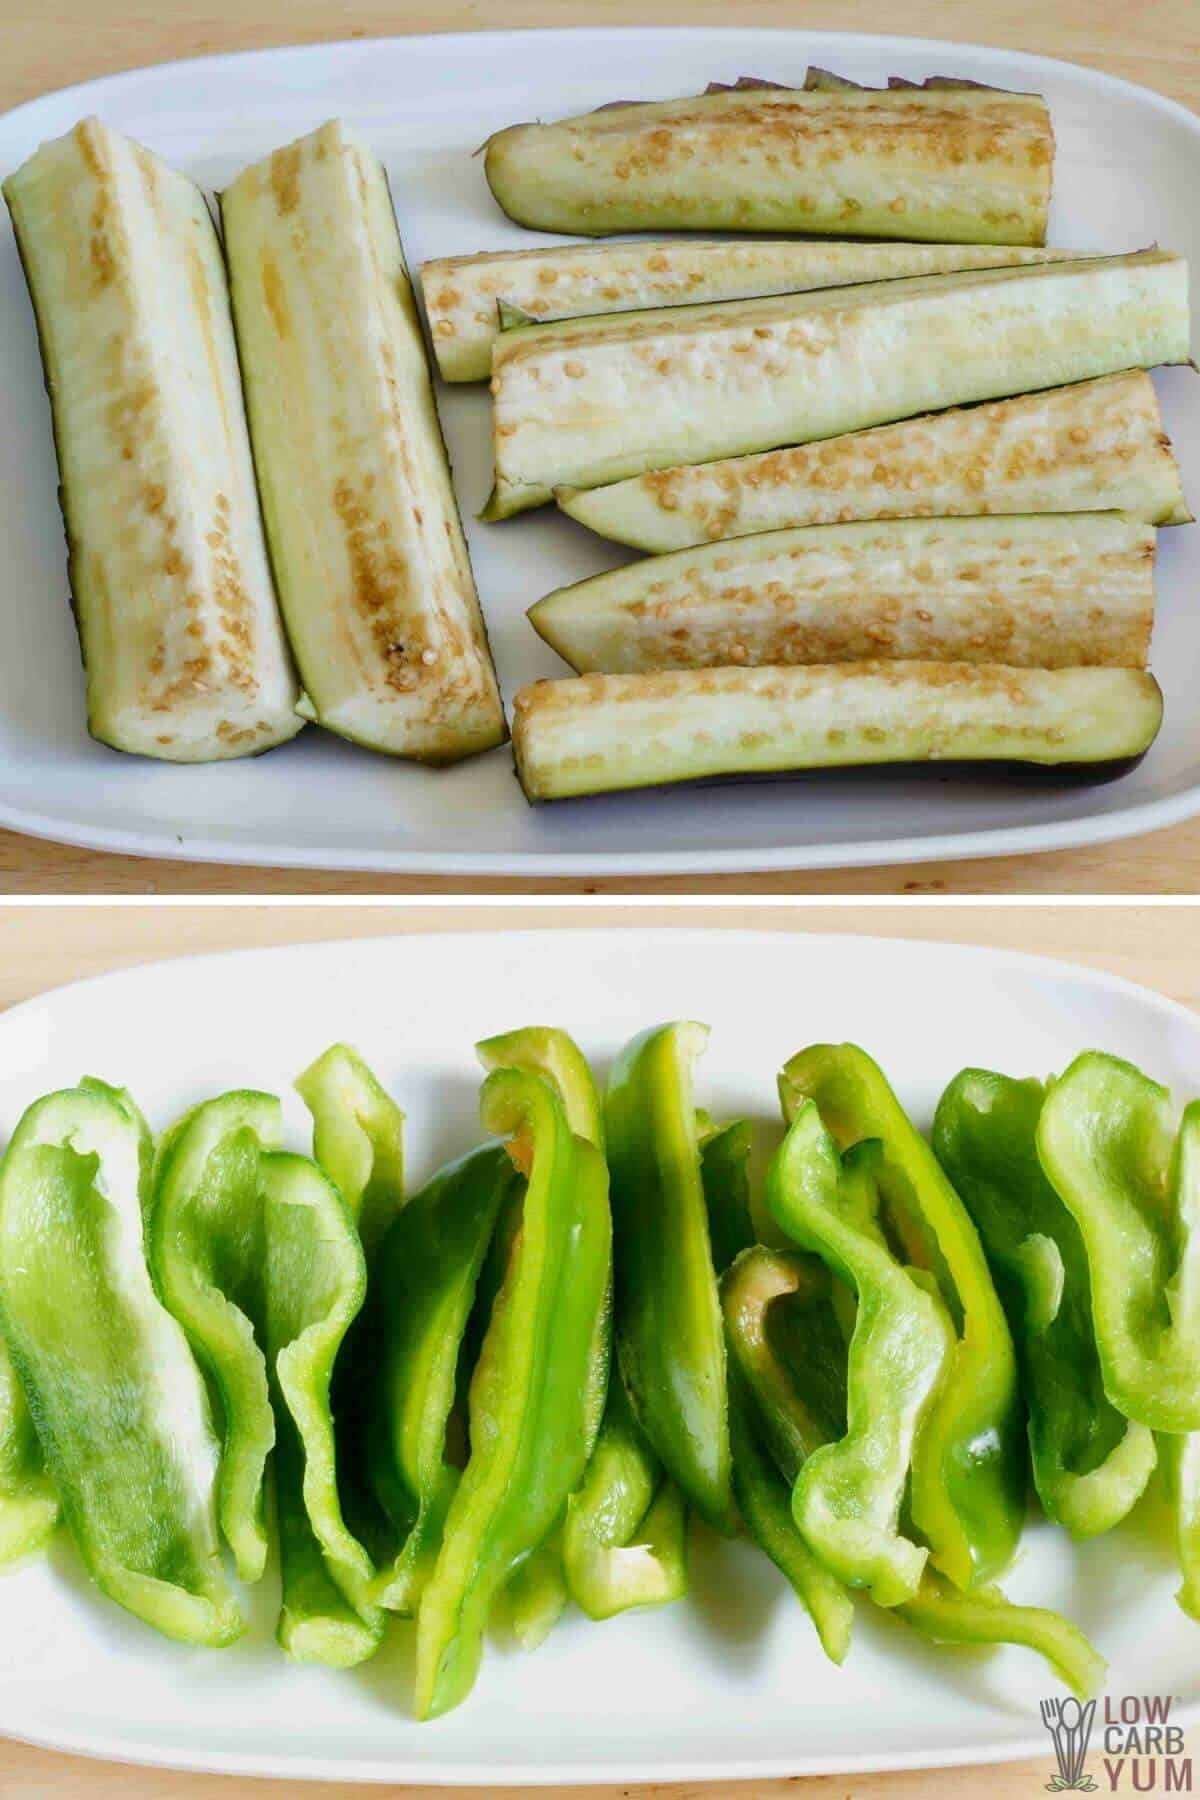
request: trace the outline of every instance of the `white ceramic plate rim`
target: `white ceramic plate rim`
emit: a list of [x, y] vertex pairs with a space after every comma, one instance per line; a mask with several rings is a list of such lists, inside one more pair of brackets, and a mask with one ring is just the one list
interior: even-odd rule
[[[443, 944], [468, 937], [479, 950], [491, 946], [501, 957], [514, 932], [560, 946], [569, 931], [581, 946], [633, 939], [645, 946], [691, 941], [700, 967], [707, 951], [728, 956], [740, 942], [771, 945], [809, 957], [824, 950], [844, 956], [850, 943], [937, 962], [971, 961], [1131, 999], [1166, 1028], [1173, 1025], [1195, 1040], [1200, 1036], [1200, 1020], [1188, 1007], [1127, 978], [1057, 958], [985, 946], [852, 933], [773, 932], [703, 927], [620, 928], [562, 927], [552, 930], [516, 927], [501, 932], [378, 933], [379, 941], [403, 941], [416, 955], [423, 943]], [[504, 1765], [500, 1778], [503, 1786], [579, 1785], [757, 1780], [1000, 1763], [1047, 1757], [1046, 1738], [1032, 1735], [1016, 1740], [921, 1750], [852, 1751], [810, 1759], [792, 1757], [732, 1758], [714, 1771], [711, 1759], [696, 1763], [682, 1757], [649, 1770], [643, 1762], [615, 1763], [588, 1772], [574, 1763]], [[341, 1759], [307, 1753], [133, 1748], [117, 1736], [88, 1730], [28, 1733], [6, 1718], [0, 1693], [0, 1734], [48, 1749], [143, 1766], [301, 1780], [333, 1780], [349, 1785], [412, 1781], [431, 1786], [497, 1786], [496, 1765], [457, 1759], [406, 1766], [397, 1759], [372, 1759], [348, 1765]], [[337, 939], [200, 954], [119, 969], [61, 985], [7, 1010], [0, 1018], [0, 1038], [11, 1019], [18, 1027], [54, 1009], [63, 995], [90, 994], [100, 998], [130, 975], [182, 966], [226, 970], [247, 961], [301, 959], [314, 951], [361, 950], [376, 938]], [[1172, 1710], [1172, 1720], [1189, 1729], [1200, 1723], [1200, 1702]]]
[[[164, 832], [64, 825], [53, 815], [0, 802], [0, 825], [26, 835], [78, 847], [157, 858], [272, 867], [421, 874], [531, 876], [711, 874], [866, 866], [1027, 853], [1105, 843], [1180, 823], [1200, 814], [1199, 782], [1176, 793], [1087, 817], [1037, 824], [918, 835], [906, 842], [872, 839], [851, 843], [659, 852], [572, 850], [510, 853], [407, 849], [379, 851], [272, 845], [267, 851], [209, 834], [192, 843]], [[1068, 71], [1103, 95], [1120, 93], [1158, 111], [1200, 137], [1200, 120], [1186, 107], [1136, 83], [1062, 59], [951, 40], [864, 33], [752, 29], [756, 43], [793, 45], [797, 36], [832, 42], [852, 42], [879, 54], [911, 51], [914, 45], [933, 56], [963, 52], [995, 62], [1017, 54], [1033, 68]], [[664, 42], [693, 35], [688, 27], [586, 27], [572, 30], [552, 29], [436, 34], [437, 41], [490, 42], [499, 57], [532, 40], [554, 42], [580, 35], [610, 43]], [[363, 49], [362, 39], [296, 46], [281, 46], [153, 64], [154, 77], [202, 67], [209, 72], [286, 49], [289, 55], [317, 61], [333, 52]], [[82, 112], [88, 110], [88, 93], [140, 73], [134, 68], [101, 76], [58, 92], [57, 98], [78, 96]], [[14, 121], [49, 97], [43, 94], [10, 111], [5, 121]], [[431, 41], [427, 34], [382, 39], [378, 42], [421, 44]], [[695, 28], [716, 36], [721, 28]], [[732, 40], [738, 28], [722, 28]]]

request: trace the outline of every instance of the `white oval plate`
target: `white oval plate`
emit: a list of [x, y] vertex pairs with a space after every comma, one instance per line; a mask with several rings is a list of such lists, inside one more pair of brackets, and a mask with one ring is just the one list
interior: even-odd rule
[[[1032, 1654], [938, 1649], [861, 1605], [851, 1654], [840, 1672], [823, 1658], [808, 1620], [773, 1569], [754, 1549], [695, 1534], [692, 1598], [663, 1611], [594, 1625], [573, 1614], [533, 1656], [491, 1644], [474, 1695], [449, 1717], [419, 1726], [409, 1718], [412, 1625], [397, 1622], [384, 1652], [354, 1673], [289, 1666], [271, 1641], [278, 1595], [273, 1571], [254, 1592], [252, 1629], [239, 1645], [219, 1652], [185, 1649], [158, 1637], [94, 1593], [65, 1541], [0, 1584], [0, 1731], [67, 1750], [151, 1763], [296, 1778], [502, 1784], [734, 1779], [995, 1760], [1049, 1753], [1037, 1700], [1059, 1690]], [[1200, 1024], [1183, 1009], [1125, 982], [1055, 963], [978, 949], [841, 937], [631, 929], [415, 937], [249, 952], [148, 966], [61, 989], [0, 1017], [0, 1138], [33, 1096], [90, 1072], [130, 1086], [158, 1130], [200, 1098], [247, 1082], [283, 1093], [293, 1143], [307, 1145], [306, 1113], [289, 1088], [293, 1076], [334, 1037], [355, 1042], [406, 1108], [410, 1182], [477, 1141], [478, 1071], [471, 1045], [482, 1036], [537, 1020], [568, 1026], [602, 1069], [629, 1034], [658, 1019], [698, 1016], [713, 1026], [698, 1093], [718, 1116], [776, 1118], [774, 1075], [788, 1055], [812, 1040], [853, 1038], [876, 1054], [919, 1121], [926, 1122], [945, 1083], [965, 1063], [1047, 1074], [1087, 1045], [1120, 1051], [1186, 1096], [1200, 1090]], [[1043, 1523], [1030, 1527], [1006, 1585], [1013, 1598], [1063, 1608], [1111, 1659], [1108, 1692], [1172, 1696], [1174, 1721], [1196, 1716], [1200, 1687], [1197, 1629], [1175, 1608], [1172, 1556], [1134, 1524], [1083, 1547]]]
[[[506, 748], [450, 771], [430, 772], [371, 755], [315, 730], [258, 760], [187, 769], [125, 758], [87, 739], [77, 647], [66, 603], [67, 581], [51, 437], [29, 304], [6, 214], [0, 227], [0, 378], [6, 398], [0, 440], [0, 535], [7, 568], [0, 608], [0, 824], [31, 834], [114, 851], [248, 863], [440, 873], [619, 875], [831, 866], [1028, 851], [1098, 842], [1171, 824], [1200, 811], [1200, 748], [1193, 717], [1200, 667], [1194, 598], [1200, 586], [1200, 534], [1185, 528], [1161, 533], [1153, 665], [1166, 693], [1166, 726], [1144, 765], [1119, 783], [1094, 789], [991, 785], [968, 778], [879, 777], [624, 796], [530, 810], [517, 787]], [[1089, 69], [994, 49], [850, 34], [762, 31], [589, 29], [407, 38], [265, 51], [132, 71], [39, 99], [0, 119], [0, 175], [93, 111], [215, 189], [266, 152], [338, 114], [361, 131], [386, 162], [410, 266], [433, 256], [549, 240], [511, 226], [491, 199], [473, 151], [491, 131], [518, 120], [584, 110], [609, 99], [680, 95], [747, 71], [796, 82], [811, 60], [865, 82], [946, 72], [1048, 95], [1058, 143], [1050, 241], [1122, 252], [1156, 240], [1200, 259], [1200, 120], [1169, 100]], [[440, 387], [439, 397], [475, 569], [507, 701], [524, 681], [567, 671], [527, 625], [524, 610], [546, 591], [623, 561], [627, 554], [549, 510], [494, 526], [471, 519], [490, 489], [490, 424], [485, 390]], [[1193, 501], [1200, 499], [1200, 420], [1189, 370], [1155, 376]]]

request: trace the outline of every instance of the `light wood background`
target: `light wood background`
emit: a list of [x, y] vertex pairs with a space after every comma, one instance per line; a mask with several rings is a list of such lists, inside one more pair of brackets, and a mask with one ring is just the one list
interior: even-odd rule
[[[1200, 4], [1192, 0], [961, 0], [740, 0], [735, 9], [727, 0], [510, 0], [500, 9], [488, 0], [167, 0], [0, 0], [0, 109], [92, 76], [137, 65], [208, 53], [333, 38], [506, 27], [642, 24], [731, 25], [874, 31], [972, 41], [1043, 53], [1092, 65], [1149, 86], [1200, 111]], [[1200, 893], [1200, 823], [1191, 825], [1092, 850], [848, 872], [645, 880], [538, 880], [537, 891], [582, 892], [936, 893]], [[0, 893], [399, 893], [527, 891], [530, 883], [310, 873], [159, 862], [71, 850], [0, 832]]]
[[[1005, 946], [1082, 961], [1139, 980], [1192, 1006], [1200, 1007], [1200, 907], [942, 907], [913, 903], [860, 909], [761, 905], [752, 907], [468, 906], [93, 906], [0, 907], [0, 1008], [53, 986], [115, 967], [190, 952], [297, 941], [427, 930], [520, 929], [601, 925], [752, 926], [776, 930], [859, 932]], [[85, 1792], [102, 1800], [119, 1794], [127, 1800], [273, 1800], [291, 1792], [299, 1800], [344, 1800], [351, 1790], [331, 1784], [293, 1784], [145, 1771], [92, 1763], [0, 1740], [0, 1794], [7, 1800], [57, 1800]], [[600, 1800], [781, 1800], [790, 1791], [812, 1800], [952, 1800], [964, 1792], [973, 1800], [1017, 1800], [1042, 1793], [1052, 1765], [1040, 1762], [983, 1769], [694, 1787], [590, 1789]], [[434, 1797], [433, 1789], [379, 1788], [378, 1794]]]

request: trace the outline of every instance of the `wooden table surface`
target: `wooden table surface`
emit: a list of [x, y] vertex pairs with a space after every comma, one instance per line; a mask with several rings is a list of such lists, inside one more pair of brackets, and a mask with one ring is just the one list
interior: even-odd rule
[[[602, 925], [753, 926], [775, 930], [848, 931], [991, 944], [1065, 957], [1134, 978], [1193, 1007], [1200, 1007], [1200, 910], [1188, 907], [947, 907], [913, 903], [856, 910], [839, 907], [614, 907], [596, 906], [278, 907], [260, 905], [0, 908], [0, 1008], [77, 977], [156, 958], [234, 947], [424, 930], [519, 929]], [[300, 1800], [331, 1800], [350, 1791], [330, 1784], [302, 1785], [134, 1770], [92, 1763], [0, 1740], [0, 1794], [7, 1800], [53, 1800], [78, 1793], [138, 1800], [258, 1800], [292, 1792]], [[680, 1800], [689, 1793], [703, 1800], [779, 1800], [789, 1791], [810, 1800], [945, 1800], [966, 1792], [972, 1800], [1016, 1800], [1041, 1793], [1052, 1768], [1042, 1762], [983, 1769], [692, 1787], [592, 1789], [597, 1800]], [[390, 1788], [379, 1793], [433, 1796], [434, 1790]]]
[[[0, 109], [91, 76], [180, 57], [293, 42], [402, 33], [544, 26], [647, 24], [729, 25], [734, 15], [727, 0], [511, 0], [501, 9], [480, 0], [247, 0], [123, 0], [121, 5], [69, 0], [43, 6], [0, 0], [4, 53], [0, 66]], [[1114, 0], [896, 0], [885, 6], [873, 0], [739, 0], [738, 25], [873, 31], [971, 41], [1043, 53], [1098, 67], [1156, 89], [1200, 111], [1200, 9], [1195, 0], [1146, 0], [1135, 9]], [[1185, 827], [1094, 849], [1021, 857], [855, 871], [741, 876], [710, 880], [655, 878], [640, 882], [578, 878], [536, 882], [538, 891], [583, 892], [940, 893], [1200, 893], [1200, 824], [1199, 820]], [[245, 869], [151, 861], [72, 850], [0, 832], [0, 893], [398, 893], [527, 891], [529, 884]]]

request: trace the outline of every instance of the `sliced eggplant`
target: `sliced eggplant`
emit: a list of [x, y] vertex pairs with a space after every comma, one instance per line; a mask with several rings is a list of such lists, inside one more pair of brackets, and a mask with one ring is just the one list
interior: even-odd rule
[[866, 662], [809, 668], [733, 668], [648, 675], [589, 676], [535, 683], [515, 696], [513, 741], [518, 775], [528, 800], [538, 801], [734, 776], [857, 766], [932, 762], [1029, 765], [1102, 778], [1132, 765], [1152, 743], [1161, 723], [1162, 695], [1151, 676], [1131, 669], [1032, 670], [958, 663]]
[[41, 148], [3, 184], [35, 311], [57, 449], [73, 603], [86, 670], [88, 727], [95, 738], [117, 749], [171, 761], [196, 762], [240, 756], [268, 749], [300, 731], [299, 692], [279, 619], [258, 505], [223, 264], [215, 231], [200, 189], [145, 150], [94, 118]]
[[222, 197], [221, 208], [254, 448], [268, 533], [286, 624], [315, 720], [333, 732], [391, 754], [440, 764], [502, 742], [506, 729], [437, 416], [423, 340], [383, 169], [375, 156], [340, 123], [332, 122], [243, 172]]
[[1130, 371], [965, 409], [955, 409], [807, 445], [721, 461], [657, 471], [593, 490], [557, 490], [559, 508], [601, 535], [654, 553], [776, 529], [863, 519], [1121, 510], [1157, 526], [1187, 523], [1191, 518], [1152, 382], [1144, 370]]
[[772, 240], [750, 241], [668, 239], [604, 244], [569, 245], [438, 259], [422, 265], [421, 281], [439, 373], [449, 382], [487, 380], [502, 307], [512, 308], [536, 321], [812, 290], [925, 274], [1071, 260], [1077, 252], [1008, 246]]
[[1098, 512], [1060, 515], [860, 522], [770, 532], [640, 560], [551, 593], [528, 611], [534, 628], [577, 672], [617, 674], [720, 667], [847, 663], [872, 659], [931, 660], [1041, 668], [1084, 666], [1145, 667], [1153, 621], [1154, 528], [1126, 514]]
[[877, 91], [837, 84], [801, 90], [769, 86], [740, 86], [674, 100], [616, 105], [551, 124], [519, 124], [494, 135], [486, 145], [485, 172], [495, 199], [512, 220], [535, 229], [584, 235], [665, 229], [799, 232], [919, 240], [1039, 245], [1044, 242], [1055, 140], [1043, 97], [968, 86]]
[[504, 332], [492, 350], [496, 484], [486, 515], [497, 518], [543, 502], [556, 486], [589, 488], [659, 469], [823, 439], [936, 409], [1080, 381], [1124, 369], [1188, 360], [1187, 262], [1175, 254], [1145, 250], [1128, 256], [921, 277], [713, 306], [678, 307], [527, 326]]

